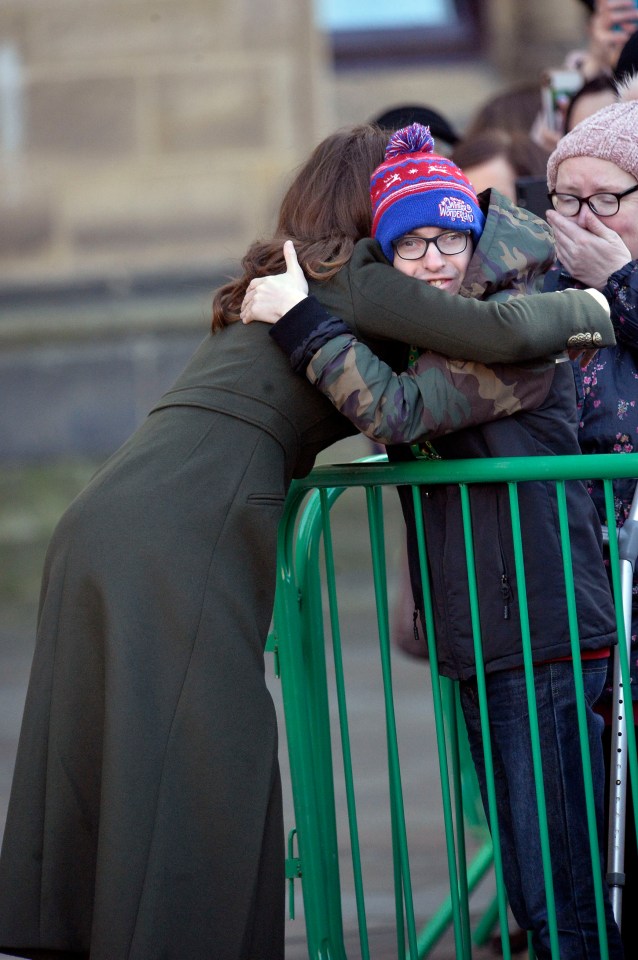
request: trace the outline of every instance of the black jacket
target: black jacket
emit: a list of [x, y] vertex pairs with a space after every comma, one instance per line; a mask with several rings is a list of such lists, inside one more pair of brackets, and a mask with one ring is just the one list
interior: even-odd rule
[[[507, 486], [481, 483], [470, 487], [473, 541], [484, 658], [488, 672], [520, 666], [523, 662], [519, 601]], [[433, 486], [422, 490], [425, 534], [432, 588], [438, 663], [442, 675], [465, 680], [476, 673], [459, 489], [455, 486]], [[528, 610], [535, 662], [565, 657], [571, 653], [555, 484], [535, 481], [518, 485]], [[573, 378], [570, 364], [557, 365], [554, 385], [545, 403], [538, 409], [454, 434], [436, 441], [436, 451], [447, 459], [486, 457], [578, 454]], [[602, 545], [596, 511], [583, 483], [570, 480], [566, 488], [580, 643], [582, 650], [598, 650], [616, 642], [614, 612], [602, 556]], [[414, 508], [409, 488], [399, 490], [407, 522], [410, 569], [416, 604], [423, 611]], [[410, 455], [405, 448], [391, 448], [391, 459], [400, 459]]]
[[[523, 663], [519, 595], [514, 557], [508, 489], [504, 485], [484, 484], [469, 488], [483, 651], [487, 672], [519, 666]], [[463, 679], [475, 675], [474, 647], [468, 593], [468, 581], [459, 489], [454, 486], [424, 488], [422, 494], [439, 668], [443, 675]], [[555, 484], [528, 481], [518, 486], [529, 621], [535, 662], [570, 656], [571, 651]], [[541, 408], [445, 436], [435, 442], [436, 452], [446, 459], [563, 455], [580, 455], [576, 394], [571, 364], [557, 363], [552, 387]], [[583, 482], [571, 481], [566, 488], [580, 643], [582, 650], [598, 650], [616, 642], [614, 611], [606, 572], [603, 564], [600, 522]], [[538, 281], [539, 246], [523, 244], [517, 208], [499, 208], [499, 195], [493, 191], [486, 227], [464, 280], [465, 295], [484, 297], [534, 289]], [[404, 488], [400, 493], [407, 523], [410, 570], [416, 605], [423, 611], [423, 602], [412, 492]], [[412, 455], [408, 448], [390, 448], [391, 459], [404, 459]]]

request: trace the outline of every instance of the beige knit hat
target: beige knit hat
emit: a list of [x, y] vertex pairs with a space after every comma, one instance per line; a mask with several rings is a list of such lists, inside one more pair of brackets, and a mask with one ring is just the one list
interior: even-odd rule
[[638, 181], [638, 74], [634, 74], [618, 86], [618, 101], [600, 110], [583, 120], [561, 139], [547, 162], [547, 182], [550, 190], [555, 189], [558, 166], [566, 159], [574, 157], [594, 157], [610, 161], [631, 175]]

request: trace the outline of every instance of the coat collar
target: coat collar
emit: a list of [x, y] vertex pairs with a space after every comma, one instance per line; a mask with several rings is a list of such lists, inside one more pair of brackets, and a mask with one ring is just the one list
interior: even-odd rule
[[545, 222], [524, 209], [517, 206], [496, 190], [492, 189], [483, 192], [478, 196], [482, 206], [487, 208], [485, 228], [471, 260], [460, 293], [464, 296], [479, 299], [493, 298], [504, 299], [508, 296], [536, 292], [541, 289], [543, 277], [555, 261], [554, 245], [549, 226]]

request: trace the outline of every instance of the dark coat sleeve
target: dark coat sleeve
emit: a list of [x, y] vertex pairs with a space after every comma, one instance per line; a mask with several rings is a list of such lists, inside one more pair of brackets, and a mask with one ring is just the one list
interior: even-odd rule
[[553, 382], [556, 366], [552, 360], [524, 367], [499, 364], [488, 365], [448, 358], [430, 351], [422, 351], [408, 370], [397, 374], [363, 343], [357, 340], [342, 321], [329, 315], [312, 295], [297, 304], [271, 328], [271, 335], [289, 356], [294, 369], [302, 373], [362, 432], [378, 443], [390, 444], [435, 438], [458, 430], [499, 419], [527, 409], [534, 409], [543, 403]]
[[581, 332], [600, 333], [602, 341], [599, 345], [613, 345], [615, 341], [612, 324], [602, 308], [585, 291], [527, 296], [504, 302], [484, 302], [462, 297], [452, 297], [420, 280], [408, 277], [393, 268], [385, 258], [375, 241], [364, 240], [357, 243], [351, 262], [330, 281], [311, 284], [311, 291], [330, 313], [343, 319], [361, 339], [398, 340], [438, 352], [450, 357], [485, 362], [517, 362], [561, 352], [566, 348], [568, 338]]

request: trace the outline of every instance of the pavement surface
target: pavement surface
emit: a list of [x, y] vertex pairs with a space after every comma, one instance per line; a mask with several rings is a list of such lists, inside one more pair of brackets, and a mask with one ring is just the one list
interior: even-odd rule
[[[345, 667], [348, 685], [348, 704], [357, 778], [357, 804], [363, 856], [370, 957], [381, 960], [398, 957], [394, 925], [394, 901], [388, 818], [388, 794], [383, 712], [378, 670], [378, 643], [371, 584], [367, 569], [368, 539], [361, 501], [346, 502], [346, 496], [335, 523]], [[417, 922], [423, 924], [435, 913], [449, 891], [428, 665], [425, 661], [413, 659], [394, 649], [393, 672], [408, 825], [412, 881]], [[3, 827], [32, 652], [37, 602], [37, 569], [41, 563], [47, 532], [57, 515], [36, 523], [42, 495], [34, 492], [32, 504], [15, 474], [11, 484], [23, 491], [17, 518], [0, 517], [3, 580], [8, 580], [11, 566], [24, 566], [19, 587], [12, 583], [3, 593], [0, 614], [0, 831]], [[345, 955], [350, 960], [361, 957], [347, 842], [340, 842]], [[398, 593], [403, 544], [397, 497], [384, 498], [387, 519], [386, 546], [393, 596]], [[268, 655], [268, 680], [280, 717], [282, 773], [286, 808], [286, 830], [295, 825], [287, 757], [285, 723], [280, 682], [273, 675], [272, 656]], [[287, 960], [307, 960], [301, 889], [296, 883], [296, 919], [287, 921]], [[338, 445], [323, 460], [330, 462], [350, 459], [370, 452], [357, 440]], [[473, 918], [479, 918], [492, 896], [492, 880], [488, 876], [471, 899]], [[449, 929], [428, 955], [433, 960], [453, 960], [455, 953], [452, 934]], [[337, 752], [335, 748], [335, 771], [340, 839], [346, 820]], [[83, 483], [84, 470], [78, 470], [69, 483], [67, 503]], [[488, 946], [473, 950], [476, 960], [495, 956]], [[51, 514], [63, 512], [65, 495], [58, 493]], [[30, 534], [34, 540], [27, 564], [23, 557]]]

